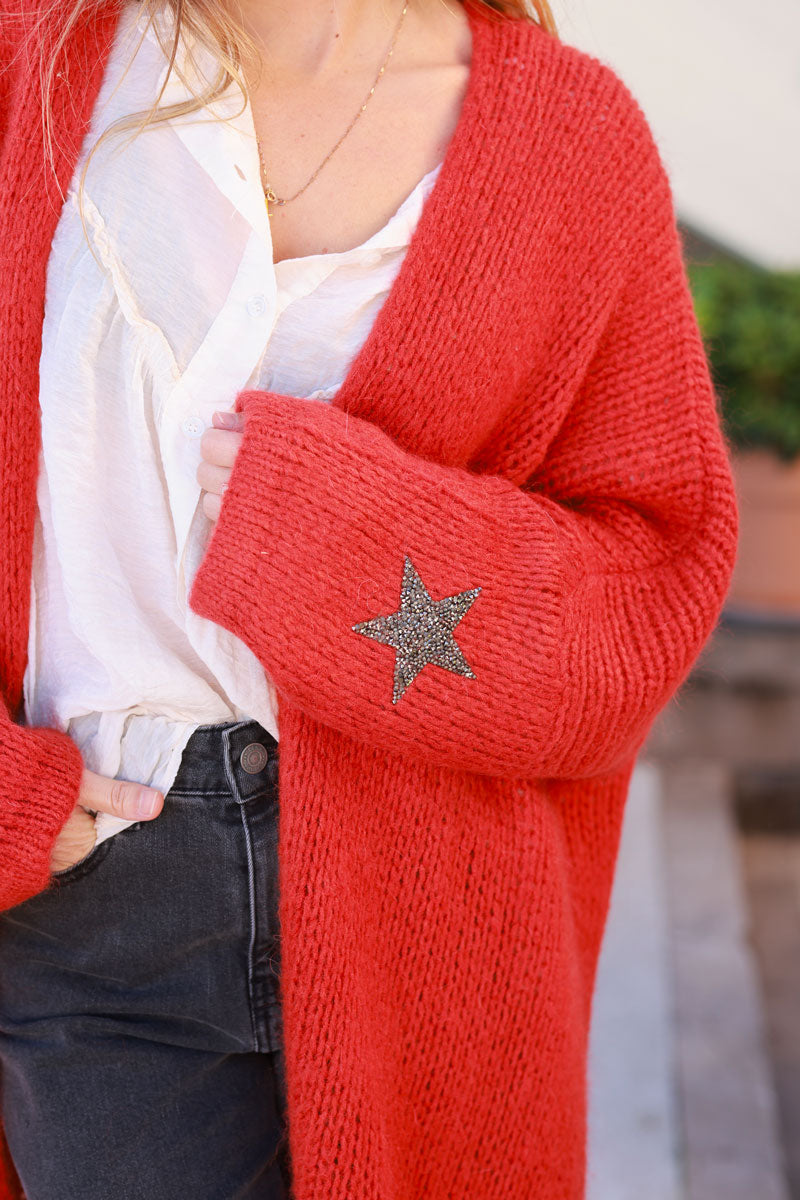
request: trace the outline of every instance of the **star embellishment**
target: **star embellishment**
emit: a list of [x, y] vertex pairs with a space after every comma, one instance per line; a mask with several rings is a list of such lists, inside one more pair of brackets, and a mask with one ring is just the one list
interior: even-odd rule
[[427, 663], [432, 663], [461, 675], [476, 678], [453, 636], [453, 631], [482, 589], [478, 587], [434, 601], [408, 556], [405, 556], [399, 609], [393, 613], [361, 622], [351, 627], [355, 631], [396, 649], [392, 703], [396, 704], [411, 683]]

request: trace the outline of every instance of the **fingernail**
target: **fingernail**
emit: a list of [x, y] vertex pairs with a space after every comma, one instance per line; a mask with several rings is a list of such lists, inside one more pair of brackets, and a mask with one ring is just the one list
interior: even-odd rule
[[138, 795], [137, 806], [137, 811], [140, 816], [145, 818], [154, 815], [158, 804], [159, 792], [148, 789], [141, 789]]
[[212, 423], [217, 427], [228, 429], [235, 429], [239, 423], [237, 414], [228, 412], [222, 412], [214, 411], [212, 418]]

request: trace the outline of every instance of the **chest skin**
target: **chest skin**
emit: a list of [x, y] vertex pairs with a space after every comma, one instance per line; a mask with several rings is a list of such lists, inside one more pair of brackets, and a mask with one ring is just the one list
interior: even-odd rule
[[[279, 197], [291, 198], [287, 204], [270, 206], [274, 262], [308, 255], [349, 250], [364, 242], [382, 228], [423, 176], [442, 160], [459, 119], [468, 83], [472, 45], [470, 27], [460, 3], [451, 3], [434, 29], [433, 45], [419, 44], [426, 31], [416, 31], [417, 13], [408, 13], [394, 54], [362, 111], [383, 56], [379, 50], [374, 61], [320, 83], [272, 82], [265, 71], [248, 83], [253, 119], [262, 149], [267, 179]], [[350, 133], [345, 132], [360, 111]]]

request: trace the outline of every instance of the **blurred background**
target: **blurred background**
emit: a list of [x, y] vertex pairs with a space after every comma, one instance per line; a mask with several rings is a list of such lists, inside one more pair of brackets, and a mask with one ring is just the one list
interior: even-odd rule
[[727, 604], [714, 634], [687, 682], [657, 721], [634, 771], [612, 904], [598, 975], [590, 1059], [590, 1137], [587, 1200], [800, 1200], [800, 0], [670, 0], [552, 0], [561, 37], [611, 65], [630, 87], [649, 119], [671, 179], [692, 293], [732, 451], [741, 523], [737, 563]]

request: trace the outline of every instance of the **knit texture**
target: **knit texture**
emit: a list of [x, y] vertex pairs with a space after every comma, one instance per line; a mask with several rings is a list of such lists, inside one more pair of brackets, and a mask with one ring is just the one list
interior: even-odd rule
[[[332, 404], [255, 390], [238, 394], [245, 431], [220, 516], [189, 595], [190, 606], [246, 641], [275, 682], [280, 700], [280, 872], [288, 1110], [296, 1200], [577, 1200], [584, 1195], [587, 1043], [591, 997], [630, 773], [655, 717], [686, 677], [719, 617], [732, 572], [739, 523], [728, 451], [690, 295], [667, 173], [640, 106], [609, 66], [529, 24], [469, 10], [474, 58], [461, 117], [397, 280]], [[44, 166], [37, 81], [22, 63], [11, 70], [0, 174], [0, 456], [0, 580], [4, 711], [0, 723], [0, 910], [47, 887], [49, 850], [78, 793], [81, 759], [65, 735], [15, 725], [25, 664], [39, 427], [37, 382], [47, 256], [61, 200]], [[474, 677], [428, 663], [393, 705], [394, 649], [355, 632], [354, 624], [397, 611], [406, 554], [434, 599], [481, 588], [453, 633]], [[71, 34], [55, 97], [58, 177], [66, 189], [91, 112], [116, 17], [105, 9], [83, 20]], [[0, 1197], [18, 1197], [9, 1163]]]

